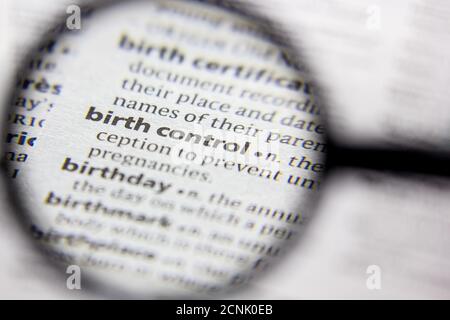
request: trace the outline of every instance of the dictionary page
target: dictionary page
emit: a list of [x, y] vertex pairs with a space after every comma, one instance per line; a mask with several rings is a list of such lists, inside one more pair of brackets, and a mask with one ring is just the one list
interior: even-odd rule
[[[429, 37], [429, 31], [443, 23], [441, 30], [445, 30], [445, 22], [429, 17], [445, 11], [444, 2], [402, 1], [290, 1], [278, 0], [255, 3], [256, 8], [283, 23], [306, 53], [330, 105], [329, 111], [330, 131], [344, 143], [386, 143], [386, 141], [422, 147], [424, 142], [442, 147], [448, 114], [440, 110], [442, 104], [432, 104], [433, 110], [408, 109], [407, 121], [403, 121], [407, 104], [404, 100], [419, 92], [421, 100], [444, 99], [432, 90], [411, 90], [413, 86], [444, 86], [447, 62], [443, 57], [430, 59], [430, 52], [444, 56], [446, 41], [434, 41], [432, 37], [442, 39], [439, 33]], [[448, 229], [448, 221], [441, 213], [448, 212], [447, 181], [423, 181], [413, 178], [402, 178], [376, 173], [358, 173], [346, 171], [335, 174], [323, 195], [324, 202], [320, 206], [310, 234], [306, 234], [302, 245], [260, 282], [251, 284], [248, 289], [229, 298], [388, 298], [449, 297], [448, 287], [448, 237], [442, 232]], [[14, 216], [7, 213], [2, 216], [1, 243], [1, 298], [75, 298], [92, 296], [86, 291], [66, 290], [65, 281], [48, 269], [43, 257], [36, 253], [18, 227]], [[32, 36], [53, 13], [58, 15], [65, 10], [65, 4], [53, 1], [2, 1], [1, 15], [15, 18], [3, 19], [1, 51], [3, 65], [11, 66], [17, 48], [21, 47], [20, 39]], [[370, 290], [367, 286], [367, 268], [372, 265], [380, 266], [381, 274], [381, 290]], [[407, 52], [416, 52], [418, 40], [432, 42], [430, 46], [419, 44], [423, 54], [411, 60]], [[411, 77], [409, 73], [427, 70], [433, 60], [438, 66], [419, 77]], [[11, 213], [11, 209], [2, 200], [2, 212]], [[16, 19], [17, 12], [30, 13], [23, 19]], [[2, 83], [7, 83], [9, 78], [2, 74]], [[421, 235], [420, 239], [413, 237], [416, 231]], [[394, 219], [392, 215], [399, 212], [400, 216]], [[414, 224], [405, 226], [404, 220]], [[399, 40], [404, 46], [398, 47]]]
[[[6, 199], [7, 195], [4, 184], [1, 184], [2, 205], [1, 212], [2, 230], [1, 234], [2, 260], [0, 276], [2, 285], [0, 296], [4, 299], [32, 299], [89, 298], [91, 294], [84, 291], [68, 291], [63, 278], [50, 268], [46, 260], [36, 249], [25, 236], [15, 216], [11, 214], [14, 210]], [[55, 22], [56, 18], [64, 14], [68, 4], [77, 1], [42, 1], [27, 0], [23, 1], [2, 1], [0, 13], [2, 17], [1, 40], [0, 48], [3, 70], [3, 74], [0, 79], [2, 94], [2, 99], [7, 99], [11, 84], [11, 78], [27, 52], [50, 27]]]
[[[67, 290], [64, 280], [49, 267], [46, 260], [36, 249], [24, 235], [16, 217], [11, 213], [15, 211], [9, 204], [4, 182], [1, 186], [1, 214], [0, 218], [1, 224], [1, 249], [0, 280], [1, 286], [0, 295], [1, 299], [49, 299], [88, 298], [92, 295], [84, 291], [71, 291]], [[1, 36], [0, 53], [3, 69], [2, 77], [0, 77], [0, 84], [2, 95], [2, 102], [7, 100], [11, 84], [11, 77], [29, 49], [48, 29], [56, 17], [64, 13], [69, 1], [11, 1], [1, 1], [0, 20], [2, 25], [0, 29]]]
[[[448, 11], [446, 1], [359, 1], [299, 1], [291, 6], [296, 8], [296, 16], [289, 14], [293, 10], [281, 5], [279, 10], [271, 10], [283, 21], [297, 31], [292, 34], [298, 45], [304, 48], [327, 98], [330, 136], [341, 145], [373, 146], [385, 148], [403, 146], [431, 151], [446, 151], [448, 144], [448, 121], [449, 113], [446, 109], [447, 90], [442, 87], [448, 85], [448, 60], [446, 35]], [[276, 283], [283, 290], [275, 290], [280, 298], [296, 297], [309, 298], [449, 298], [449, 294], [448, 181], [440, 178], [398, 176], [376, 172], [362, 172], [348, 170], [335, 172], [327, 181], [317, 215], [296, 255], [289, 258], [267, 279], [266, 288]], [[373, 271], [380, 275], [380, 287], [373, 286]], [[269, 10], [271, 4], [266, 4], [262, 10]]]
[[[405, 176], [368, 170], [349, 170], [335, 170], [328, 178], [317, 213], [304, 237], [300, 242], [295, 254], [290, 255], [270, 274], [255, 285], [265, 298], [298, 299], [448, 299], [450, 295], [450, 237], [449, 233], [450, 181], [445, 178], [408, 175]], [[252, 296], [250, 291], [246, 297]]]
[[270, 12], [290, 29], [297, 45], [302, 47], [329, 104], [328, 115], [330, 136], [341, 145], [373, 145], [384, 148], [405, 147], [433, 151], [448, 152], [450, 113], [446, 107], [450, 98], [447, 88], [449, 81], [449, 5], [448, 1], [440, 0], [427, 1], [413, 0], [387, 1], [383, 0], [343, 1], [337, 0], [315, 1], [280, 1], [258, 3], [262, 11]]

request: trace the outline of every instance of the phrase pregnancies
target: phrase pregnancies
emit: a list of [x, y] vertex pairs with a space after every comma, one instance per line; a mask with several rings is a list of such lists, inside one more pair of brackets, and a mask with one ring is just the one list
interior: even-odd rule
[[[251, 142], [247, 141], [242, 144], [242, 145], [235, 142], [232, 142], [214, 137], [210, 134], [204, 136], [185, 131], [178, 129], [173, 129], [167, 126], [162, 126], [156, 129], [156, 134], [164, 138], [168, 138], [174, 140], [183, 141], [195, 144], [200, 144], [206, 147], [214, 148], [215, 149], [220, 148], [227, 152], [246, 154], [250, 147]], [[85, 119], [90, 121], [99, 122], [112, 126], [118, 126], [128, 130], [140, 131], [146, 133], [151, 129], [151, 124], [142, 117], [137, 117], [130, 116], [126, 117], [118, 116], [112, 111], [107, 111], [106, 113], [99, 111], [93, 106], [91, 106], [86, 114]], [[202, 114], [197, 116], [199, 120], [197, 123], [206, 115]]]

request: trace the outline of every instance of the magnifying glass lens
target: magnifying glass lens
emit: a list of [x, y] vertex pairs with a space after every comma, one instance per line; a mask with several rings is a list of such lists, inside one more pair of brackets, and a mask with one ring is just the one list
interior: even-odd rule
[[295, 60], [288, 46], [276, 36], [271, 25], [232, 7], [185, 1], [123, 1], [96, 8], [80, 19], [78, 27], [70, 28], [68, 24], [51, 37], [45, 39], [31, 55], [17, 81], [8, 118], [5, 147], [10, 190], [27, 230], [59, 268], [74, 265], [80, 267], [83, 281], [120, 291], [149, 296], [201, 295], [228, 290], [248, 281], [282, 255], [303, 228], [311, 213], [324, 165], [325, 148], [323, 123], [317, 101], [306, 74]]

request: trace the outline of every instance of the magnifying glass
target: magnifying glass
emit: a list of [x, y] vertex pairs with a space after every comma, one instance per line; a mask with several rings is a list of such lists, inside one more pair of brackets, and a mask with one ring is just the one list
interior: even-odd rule
[[315, 89], [303, 64], [299, 62], [286, 37], [275, 23], [251, 13], [239, 3], [218, 1], [104, 1], [81, 14], [81, 25], [70, 29], [65, 22], [31, 52], [17, 80], [8, 113], [4, 147], [6, 158], [5, 172], [12, 200], [27, 231], [57, 268], [78, 267], [89, 286], [145, 297], [203, 297], [230, 291], [248, 282], [283, 256], [302, 233], [311, 215], [324, 166], [326, 150], [325, 130]]

